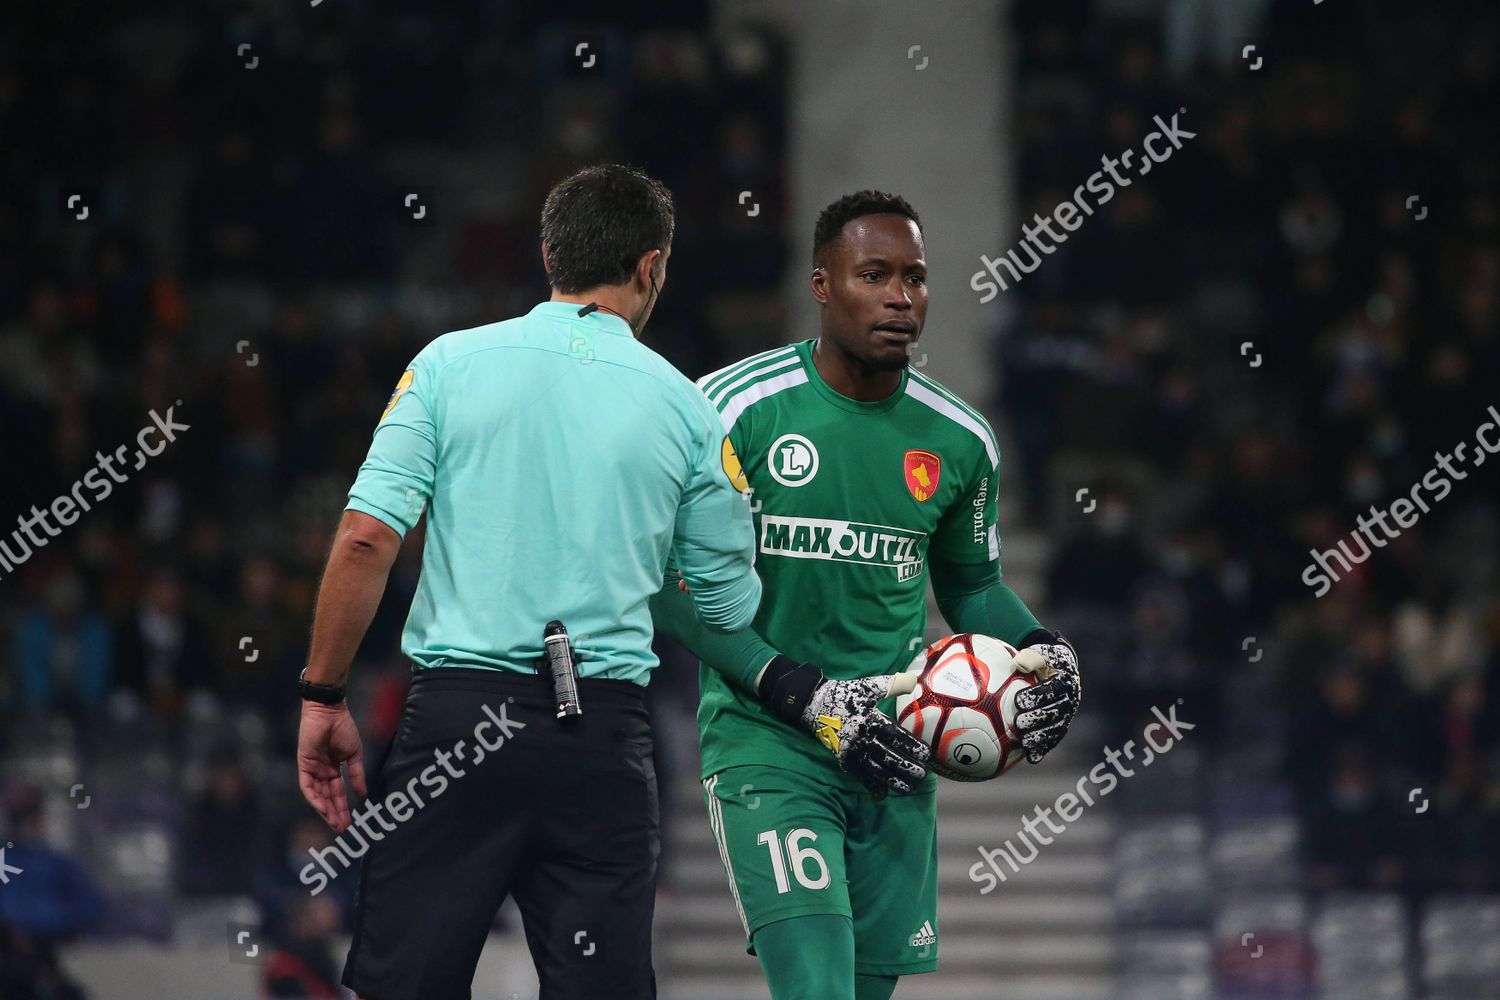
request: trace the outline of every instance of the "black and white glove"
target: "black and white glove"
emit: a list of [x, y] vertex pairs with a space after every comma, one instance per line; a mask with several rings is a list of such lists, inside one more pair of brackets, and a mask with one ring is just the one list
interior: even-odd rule
[[1016, 727], [1030, 763], [1037, 764], [1061, 742], [1081, 703], [1081, 680], [1076, 653], [1066, 639], [1045, 629], [1037, 629], [1027, 636], [1013, 661], [1015, 669], [1037, 675], [1042, 680], [1017, 694], [1015, 702], [1017, 710]]
[[926, 774], [930, 748], [877, 708], [880, 700], [912, 691], [917, 681], [917, 673], [909, 672], [849, 680], [829, 680], [818, 667], [779, 655], [768, 663], [759, 683], [760, 699], [783, 721], [808, 731], [836, 756], [840, 769], [854, 776], [878, 799], [890, 792], [902, 795], [911, 793]]

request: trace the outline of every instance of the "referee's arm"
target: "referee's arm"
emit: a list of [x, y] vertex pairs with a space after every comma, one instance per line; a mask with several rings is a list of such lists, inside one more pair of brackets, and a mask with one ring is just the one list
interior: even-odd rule
[[693, 389], [700, 417], [695, 463], [679, 503], [673, 541], [673, 558], [687, 585], [697, 618], [709, 629], [721, 633], [738, 631], [750, 625], [761, 599], [761, 583], [754, 569], [754, 531], [745, 502], [732, 482], [730, 470], [725, 466], [725, 441], [718, 415]]
[[[424, 359], [420, 355], [400, 381], [376, 429], [369, 453], [359, 472], [331, 548], [318, 594], [305, 679], [315, 684], [344, 687], [352, 661], [379, 604], [404, 535], [417, 522], [432, 492], [436, 466], [436, 434], [429, 407], [430, 383]], [[347, 762], [351, 787], [361, 797], [367, 794], [359, 732], [345, 702], [329, 705], [303, 700], [297, 755], [300, 787], [306, 799], [336, 833], [347, 829], [353, 821], [341, 777], [341, 765]]]
[[[341, 520], [322, 579], [316, 607], [306, 679], [317, 684], [343, 687], [353, 658], [376, 611], [402, 540], [391, 527], [366, 514], [347, 509]], [[340, 763], [348, 762], [350, 784], [358, 795], [366, 795], [361, 740], [346, 703], [331, 706], [303, 701], [298, 750], [299, 785], [308, 801], [334, 830], [341, 833], [352, 822], [340, 775]]]
[[391, 567], [399, 552], [402, 539], [388, 524], [351, 508], [343, 513], [328, 558], [317, 599], [306, 678], [317, 685], [344, 686], [354, 656], [381, 600]]

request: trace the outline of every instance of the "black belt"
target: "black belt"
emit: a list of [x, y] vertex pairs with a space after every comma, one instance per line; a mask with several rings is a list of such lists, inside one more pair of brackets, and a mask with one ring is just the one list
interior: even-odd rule
[[[468, 689], [478, 691], [500, 691], [539, 703], [549, 697], [547, 685], [539, 682], [535, 674], [503, 668], [457, 667], [414, 668], [412, 683], [435, 690]], [[603, 678], [580, 678], [577, 683], [582, 696], [590, 700], [615, 705], [645, 704], [646, 688], [632, 681]]]

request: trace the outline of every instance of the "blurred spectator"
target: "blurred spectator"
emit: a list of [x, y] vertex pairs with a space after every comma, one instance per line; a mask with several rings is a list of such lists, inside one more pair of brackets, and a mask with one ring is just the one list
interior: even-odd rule
[[1444, 684], [1461, 676], [1477, 672], [1481, 662], [1481, 623], [1477, 615], [1459, 601], [1454, 586], [1440, 581], [1430, 581], [1420, 594], [1402, 602], [1395, 612], [1393, 625], [1397, 659], [1407, 684], [1421, 694], [1431, 694]]
[[186, 196], [183, 214], [186, 227], [189, 273], [195, 280], [230, 277], [248, 279], [263, 273], [276, 256], [273, 207], [276, 195], [272, 188], [270, 166], [259, 149], [256, 136], [245, 126], [229, 125], [211, 142], [209, 159]]
[[324, 895], [299, 900], [279, 925], [271, 928], [272, 949], [267, 958], [262, 978], [264, 996], [305, 1000], [337, 1000], [346, 994], [339, 986], [340, 966], [335, 957], [336, 936], [340, 933], [341, 923], [337, 905]]
[[295, 238], [285, 245], [285, 254], [276, 264], [290, 286], [316, 280], [335, 282], [378, 279], [386, 276], [390, 263], [385, 231], [378, 221], [394, 213], [382, 211], [382, 204], [400, 204], [392, 190], [388, 195], [363, 144], [363, 124], [351, 108], [334, 106], [325, 112], [317, 130], [315, 153], [305, 161], [292, 189], [295, 193], [294, 209], [286, 220], [295, 227]]
[[189, 896], [250, 894], [262, 855], [263, 841], [262, 812], [257, 795], [233, 749], [219, 749], [213, 753], [208, 763], [204, 789], [189, 808], [184, 831], [178, 879], [179, 891]]
[[306, 651], [306, 627], [299, 628], [289, 606], [284, 577], [277, 562], [268, 556], [248, 556], [241, 565], [237, 597], [223, 612], [220, 633], [215, 644], [218, 662], [227, 662], [220, 682], [232, 704], [253, 706], [272, 714], [281, 704], [281, 686], [268, 681], [272, 678], [294, 676], [302, 666], [298, 661]]
[[1291, 761], [1295, 779], [1310, 796], [1322, 795], [1334, 764], [1329, 747], [1386, 746], [1413, 733], [1417, 706], [1388, 685], [1389, 678], [1379, 678], [1353, 664], [1334, 661], [1322, 668], [1302, 675], [1300, 685], [1306, 698], [1294, 716]]
[[110, 682], [113, 656], [108, 625], [101, 614], [89, 606], [85, 586], [77, 574], [66, 568], [54, 574], [45, 586], [44, 604], [25, 613], [17, 629], [16, 654], [20, 667], [23, 706], [33, 713], [95, 714], [101, 709]]
[[204, 632], [194, 615], [187, 609], [182, 581], [176, 569], [158, 569], [147, 578], [141, 599], [118, 628], [116, 684], [161, 723], [174, 723], [181, 717], [189, 691], [210, 689], [214, 679]]
[[1120, 608], [1129, 605], [1135, 589], [1147, 576], [1148, 560], [1140, 541], [1131, 531], [1132, 512], [1126, 498], [1119, 492], [1096, 488], [1093, 492], [1100, 493], [1097, 512], [1090, 514], [1085, 530], [1076, 532], [1053, 551], [1047, 578], [1047, 591], [1051, 608], [1067, 609], [1071, 604], [1098, 605]]
[[0, 923], [0, 996], [10, 1000], [87, 1000], [87, 994], [63, 972], [59, 964], [56, 945], [35, 939]]
[[14, 870], [0, 893], [0, 995], [9, 1000], [82, 1000], [84, 994], [62, 973], [58, 956], [59, 947], [99, 920], [105, 911], [105, 898], [96, 883], [76, 861], [48, 845], [42, 795], [35, 786], [20, 783], [7, 791], [5, 800], [6, 834], [5, 864]]
[[[288, 921], [300, 902], [304, 901], [315, 886], [303, 880], [300, 873], [315, 860], [310, 852], [324, 850], [335, 842], [331, 830], [317, 817], [309, 813], [292, 821], [285, 835], [283, 850], [269, 854], [265, 866], [255, 880], [254, 893], [261, 907], [264, 924], [269, 927], [278, 926]], [[357, 874], [347, 872], [347, 877], [332, 878], [316, 898], [332, 898], [338, 909], [338, 930], [344, 930], [351, 926], [356, 892]]]
[[1325, 784], [1313, 790], [1304, 804], [1311, 820], [1306, 849], [1311, 887], [1322, 890], [1399, 890], [1403, 876], [1401, 814], [1379, 783], [1377, 762], [1368, 744], [1350, 742], [1339, 745]]

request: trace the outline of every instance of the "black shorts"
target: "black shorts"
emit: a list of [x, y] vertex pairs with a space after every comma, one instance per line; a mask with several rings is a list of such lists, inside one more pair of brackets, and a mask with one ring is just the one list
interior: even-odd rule
[[650, 945], [659, 841], [658, 798], [644, 688], [625, 681], [581, 680], [582, 717], [565, 723], [556, 720], [549, 688], [535, 676], [441, 667], [416, 673], [392, 747], [370, 783], [370, 801], [387, 802], [385, 826], [369, 819], [364, 826], [380, 836], [363, 858], [352, 945], [341, 982], [369, 1000], [466, 1000], [493, 918], [508, 894], [515, 897], [539, 977], [541, 1000], [639, 1000], [656, 996]]

